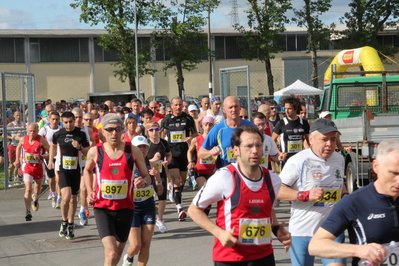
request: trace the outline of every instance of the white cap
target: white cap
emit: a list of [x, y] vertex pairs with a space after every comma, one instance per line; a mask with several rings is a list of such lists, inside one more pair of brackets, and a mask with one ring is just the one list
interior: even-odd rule
[[190, 105], [188, 108], [188, 110], [189, 112], [194, 110], [198, 111], [198, 107], [195, 105]]
[[136, 147], [141, 145], [145, 145], [149, 146], [149, 144], [147, 140], [144, 136], [135, 136], [132, 140], [132, 142], [131, 140], [133, 146], [137, 146]]
[[332, 115], [332, 113], [328, 111], [324, 111], [320, 113], [319, 118], [324, 118], [329, 115]]

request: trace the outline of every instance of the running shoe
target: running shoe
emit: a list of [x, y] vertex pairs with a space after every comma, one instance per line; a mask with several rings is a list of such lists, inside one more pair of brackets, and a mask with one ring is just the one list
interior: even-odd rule
[[68, 223], [66, 222], [62, 222], [60, 227], [59, 236], [62, 237], [66, 237], [67, 233], [67, 231]]
[[168, 230], [164, 222], [164, 220], [157, 220], [156, 223], [157, 227], [158, 225], [159, 231], [160, 233], [164, 233], [168, 232]]
[[88, 224], [88, 220], [86, 216], [86, 212], [85, 211], [81, 211], [78, 216], [79, 216], [80, 220], [80, 224], [83, 226], [87, 225]]
[[30, 211], [26, 211], [26, 216], [25, 217], [26, 221], [31, 221], [32, 219], [32, 215]]
[[170, 202], [174, 203], [175, 202], [173, 190], [174, 190], [174, 187], [172, 182], [169, 182], [167, 187], [168, 191], [168, 195]]
[[60, 209], [61, 201], [62, 199], [61, 198], [57, 198], [56, 201], [55, 209], [56, 207], [56, 209]]
[[185, 221], [186, 216], [187, 216], [184, 210], [182, 209], [179, 210], [178, 219], [180, 221]]
[[52, 197], [52, 208], [56, 208], [57, 202], [57, 198], [56, 197]]
[[123, 258], [123, 262], [122, 266], [132, 266], [133, 264], [133, 262], [130, 262], [127, 260], [128, 256], [126, 253]]
[[32, 194], [32, 208], [34, 211], [38, 211], [39, 207], [39, 202], [36, 198], [36, 201], [34, 198], [34, 194]]
[[75, 239], [74, 238], [74, 226], [73, 224], [69, 224], [67, 227], [67, 230], [66, 239], [71, 240]]
[[49, 191], [48, 198], [46, 199], [51, 200], [52, 200], [53, 196], [53, 192], [51, 191]]

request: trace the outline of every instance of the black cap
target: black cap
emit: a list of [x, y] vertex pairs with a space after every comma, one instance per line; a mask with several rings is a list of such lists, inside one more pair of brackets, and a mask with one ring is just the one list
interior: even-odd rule
[[341, 134], [338, 130], [334, 123], [330, 120], [326, 119], [318, 119], [317, 121], [313, 122], [310, 128], [310, 133], [317, 131], [323, 134], [325, 134], [331, 132], [337, 132]]

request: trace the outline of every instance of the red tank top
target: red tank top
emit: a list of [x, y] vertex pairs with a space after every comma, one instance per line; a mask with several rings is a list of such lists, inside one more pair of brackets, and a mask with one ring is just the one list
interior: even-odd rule
[[[214, 163], [217, 161], [213, 160], [212, 161], [200, 159], [201, 158], [197, 157], [196, 168], [196, 172], [200, 173], [201, 174], [210, 175], [214, 173], [215, 168], [216, 164]], [[196, 137], [197, 142], [196, 151], [198, 155], [199, 150], [202, 145], [204, 141], [204, 139], [202, 135], [200, 135]]]
[[271, 137], [272, 135], [272, 134], [269, 121], [266, 121], [266, 127], [264, 131], [265, 134]]
[[39, 155], [43, 154], [43, 151], [40, 142], [41, 136], [39, 135], [38, 134], [33, 144], [29, 144], [29, 136], [24, 136], [24, 143], [22, 147], [23, 149], [23, 172], [27, 174], [33, 175], [33, 176], [42, 178], [43, 176], [43, 171], [42, 160], [36, 160], [33, 156], [39, 154]]
[[92, 130], [93, 134], [93, 138], [94, 138], [96, 144], [100, 143], [98, 129], [95, 127], [93, 127]]
[[257, 191], [250, 190], [234, 165], [230, 165], [226, 167], [230, 172], [234, 182], [234, 186], [233, 193], [227, 198], [218, 202], [217, 207], [216, 224], [225, 230], [236, 229], [234, 236], [238, 238], [240, 234], [242, 244], [237, 244], [230, 248], [224, 247], [216, 237], [213, 250], [213, 261], [246, 261], [259, 259], [267, 256], [273, 253], [273, 249], [271, 243], [271, 226], [273, 222], [271, 217], [272, 205], [275, 198], [274, 190], [268, 170], [262, 167], [264, 181], [262, 187]]
[[111, 159], [104, 150], [103, 143], [96, 144], [97, 151], [96, 174], [96, 180], [97, 184], [96, 189], [96, 202], [94, 205], [95, 208], [105, 208], [110, 210], [129, 209], [134, 209], [133, 194], [134, 185], [133, 182], [134, 174], [133, 174], [136, 167], [133, 156], [130, 143], [126, 143], [125, 146], [124, 152], [118, 159], [114, 160]]

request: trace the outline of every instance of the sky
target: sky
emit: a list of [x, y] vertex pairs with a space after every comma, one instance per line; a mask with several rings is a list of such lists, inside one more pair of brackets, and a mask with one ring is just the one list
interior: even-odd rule
[[[91, 26], [79, 21], [80, 10], [73, 9], [70, 5], [74, 0], [20, 0], [8, 1], [2, 0], [0, 6], [0, 29], [103, 29], [104, 25]], [[232, 5], [229, 0], [221, 0], [221, 3], [217, 10], [211, 15], [211, 28], [229, 28], [231, 19], [230, 13], [232, 9]], [[332, 4], [333, 6], [328, 13], [324, 14], [322, 18], [326, 24], [334, 23], [339, 24], [339, 17], [349, 10], [348, 4], [348, 0], [333, 0]], [[243, 11], [248, 8], [245, 0], [237, 0], [238, 5], [239, 23], [245, 26], [246, 15]], [[303, 2], [300, 0], [293, 0], [293, 6], [298, 9]], [[294, 24], [286, 26], [296, 26]], [[287, 15], [291, 16], [292, 12]]]

